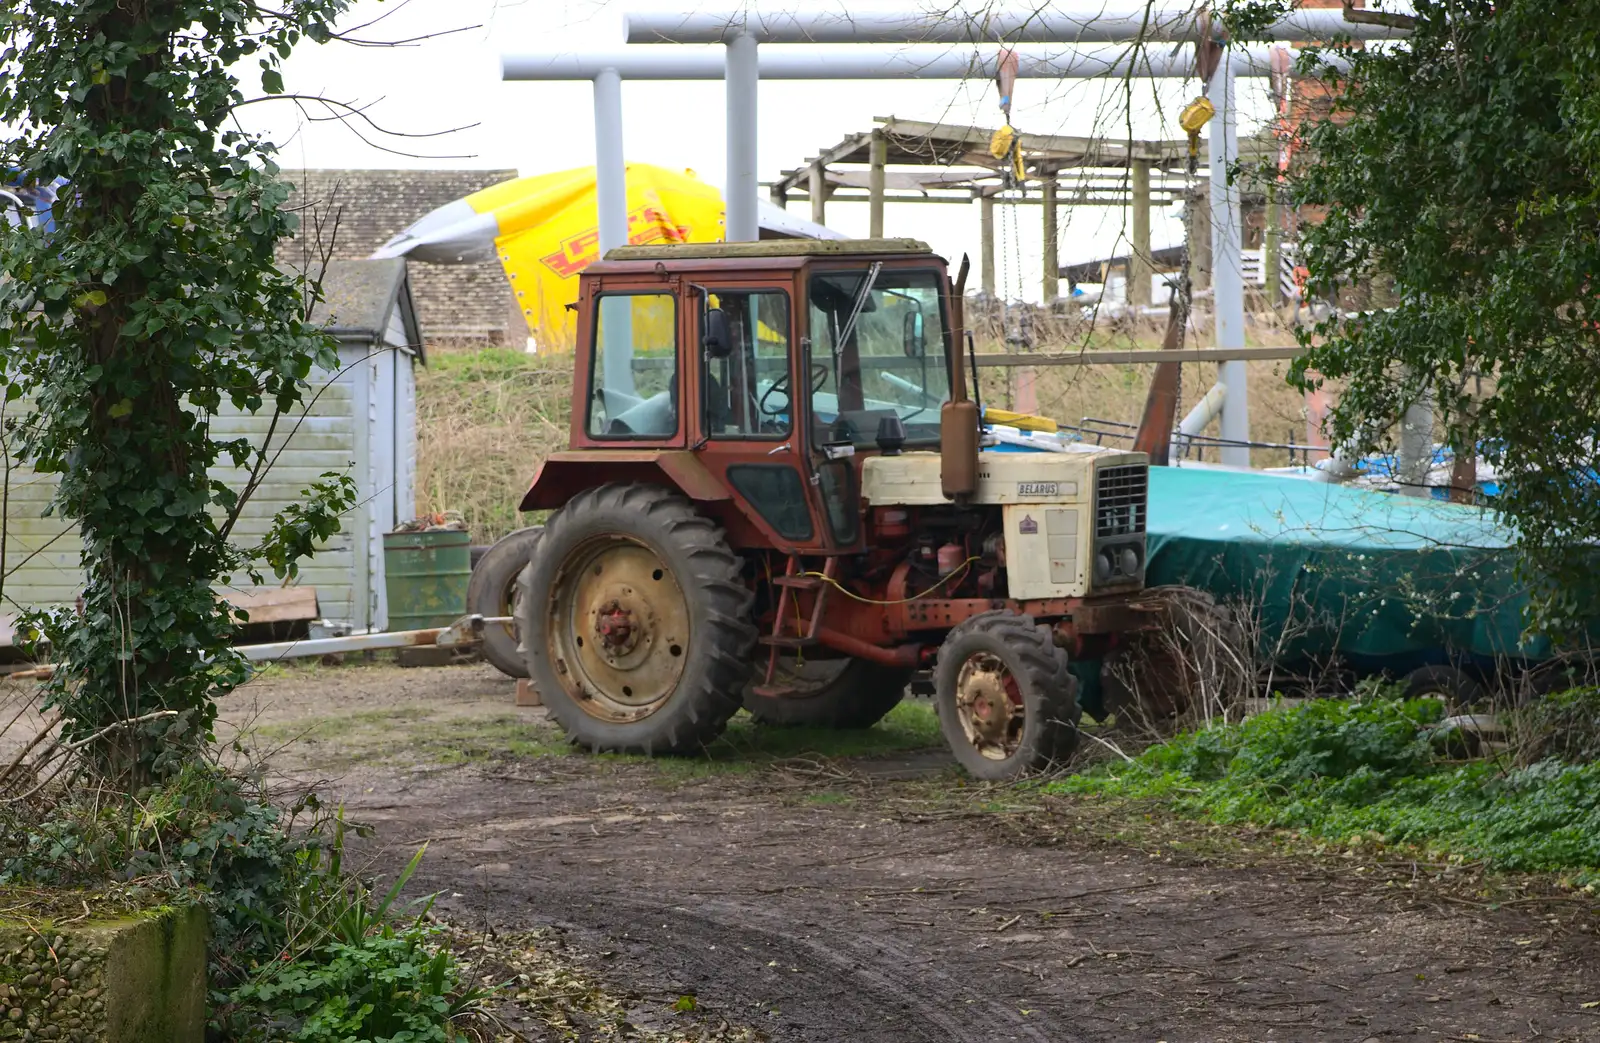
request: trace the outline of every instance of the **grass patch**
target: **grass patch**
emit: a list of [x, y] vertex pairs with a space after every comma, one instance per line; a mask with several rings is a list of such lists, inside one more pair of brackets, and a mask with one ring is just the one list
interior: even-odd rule
[[508, 757], [527, 757], [561, 754], [571, 750], [554, 725], [510, 714], [476, 717], [437, 716], [430, 708], [416, 705], [314, 718], [260, 727], [255, 733], [266, 740], [283, 743], [306, 742], [334, 744], [336, 750], [317, 750], [318, 762], [360, 763], [426, 760], [446, 765]]
[[440, 716], [425, 706], [413, 705], [306, 719], [260, 727], [255, 734], [278, 744], [306, 741], [335, 747], [316, 751], [318, 762], [358, 763], [411, 761], [457, 764], [498, 759], [577, 755], [605, 763], [640, 763], [652, 765], [668, 779], [757, 770], [780, 761], [804, 757], [831, 759], [880, 756], [935, 747], [942, 743], [935, 711], [928, 705], [904, 701], [870, 730], [842, 731], [818, 728], [778, 728], [759, 725], [744, 712], [732, 719], [726, 732], [699, 756], [651, 758], [619, 754], [590, 755], [570, 745], [556, 724], [509, 713], [480, 716]]
[[1251, 824], [1286, 830], [1333, 845], [1400, 849], [1434, 860], [1472, 861], [1503, 870], [1566, 873], [1582, 884], [1600, 882], [1600, 764], [1568, 764], [1552, 758], [1523, 768], [1483, 761], [1463, 763], [1444, 759], [1433, 726], [1442, 713], [1437, 701], [1321, 700], [1265, 713], [1238, 724], [1201, 729], [1149, 749], [1131, 763], [1106, 763], [1087, 773], [1045, 784], [1046, 792], [1159, 801], [1180, 815], [1226, 825]]

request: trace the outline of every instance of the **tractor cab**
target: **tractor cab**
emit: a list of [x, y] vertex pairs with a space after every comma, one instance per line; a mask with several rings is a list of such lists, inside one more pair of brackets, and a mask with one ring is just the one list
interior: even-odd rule
[[946, 265], [923, 243], [906, 239], [630, 246], [610, 252], [581, 276], [571, 451], [550, 457], [522, 508], [558, 507], [574, 490], [592, 484], [595, 465], [630, 467], [645, 481], [651, 469], [692, 496], [729, 509], [712, 508], [735, 546], [838, 552], [861, 546], [859, 469], [864, 455], [940, 449], [942, 408], [951, 396], [951, 354], [955, 348]]

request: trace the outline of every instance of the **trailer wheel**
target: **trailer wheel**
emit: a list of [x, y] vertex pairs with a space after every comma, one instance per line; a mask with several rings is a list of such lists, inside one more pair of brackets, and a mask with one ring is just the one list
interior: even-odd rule
[[1080, 715], [1076, 678], [1070, 673], [1067, 653], [1055, 645], [1048, 627], [1035, 624], [1031, 617], [1004, 612], [989, 612], [972, 617], [950, 631], [939, 651], [933, 680], [942, 732], [960, 764], [979, 779], [1000, 781], [1065, 763], [1076, 749]]
[[577, 494], [547, 521], [538, 554], [522, 573], [518, 615], [527, 669], [548, 710], [574, 743], [593, 749], [658, 754], [695, 752], [718, 736], [737, 709], [753, 665], [756, 630], [751, 620], [753, 596], [741, 578], [741, 562], [727, 546], [721, 530], [678, 494], [650, 484], [609, 484]]
[[[467, 611], [489, 618], [514, 615], [519, 575], [532, 558], [543, 530], [543, 526], [535, 526], [511, 533], [487, 548], [473, 567], [467, 590]], [[526, 664], [520, 651], [516, 625], [510, 623], [485, 625], [482, 654], [489, 663], [510, 677], [523, 678], [528, 676]]]
[[1433, 698], [1444, 702], [1450, 712], [1465, 712], [1485, 705], [1490, 701], [1488, 691], [1479, 681], [1461, 669], [1450, 665], [1436, 664], [1416, 668], [1401, 679], [1405, 699]]
[[[796, 694], [782, 697], [762, 696], [747, 688], [743, 701], [745, 709], [761, 724], [784, 726], [808, 726], [841, 729], [861, 729], [873, 726], [902, 700], [913, 671], [888, 667], [861, 659], [814, 659], [799, 663], [788, 657], [780, 659], [776, 680], [798, 690]], [[756, 670], [758, 682], [764, 671], [759, 663]]]

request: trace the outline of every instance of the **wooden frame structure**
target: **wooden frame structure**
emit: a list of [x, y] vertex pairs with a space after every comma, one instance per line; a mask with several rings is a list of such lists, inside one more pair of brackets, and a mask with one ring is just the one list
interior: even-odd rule
[[[772, 202], [782, 207], [792, 200], [809, 200], [813, 222], [825, 223], [827, 201], [868, 203], [870, 237], [884, 235], [884, 207], [889, 203], [980, 203], [981, 287], [992, 296], [996, 291], [994, 207], [996, 201], [1042, 206], [1045, 250], [1042, 276], [1046, 303], [1058, 299], [1061, 268], [1056, 250], [1057, 206], [1123, 206], [1132, 210], [1129, 283], [1132, 305], [1149, 305], [1151, 277], [1156, 269], [1150, 242], [1150, 209], [1188, 201], [1190, 185], [1208, 177], [1203, 165], [1192, 181], [1187, 173], [1188, 145], [1186, 140], [1118, 141], [1083, 136], [1019, 133], [1026, 178], [1022, 192], [1005, 189], [1002, 176], [1004, 164], [988, 154], [993, 129], [900, 119], [878, 116], [876, 128], [851, 135], [783, 174], [768, 186]], [[1242, 158], [1276, 156], [1276, 142], [1248, 139], [1240, 144]]]

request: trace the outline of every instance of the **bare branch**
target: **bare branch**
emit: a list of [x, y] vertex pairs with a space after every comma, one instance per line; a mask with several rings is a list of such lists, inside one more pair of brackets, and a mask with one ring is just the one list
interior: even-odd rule
[[1376, 25], [1405, 30], [1414, 30], [1417, 23], [1416, 16], [1398, 13], [1372, 10], [1358, 9], [1353, 6], [1354, 0], [1343, 0], [1343, 19], [1346, 23]]
[[[247, 99], [232, 106], [234, 110], [247, 105], [280, 100], [295, 101], [310, 122], [347, 121], [352, 118], [358, 118], [367, 124], [375, 131], [386, 136], [401, 138], [433, 138], [475, 128], [481, 123], [468, 124], [431, 132], [405, 132], [392, 130], [377, 123], [367, 114], [367, 110], [385, 99], [380, 97], [363, 105], [358, 105], [319, 95], [285, 94], [276, 94]], [[331, 111], [328, 115], [316, 116], [305, 111], [303, 103], [319, 103]], [[460, 157], [437, 157], [442, 158], [464, 158]]]

